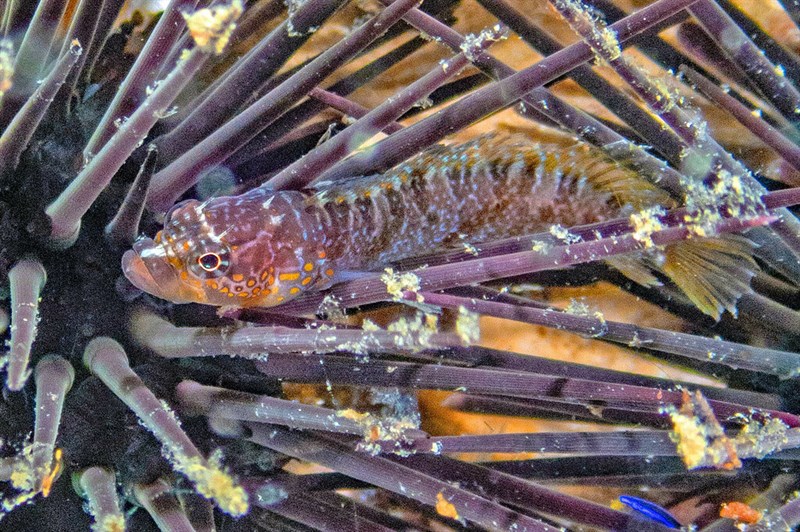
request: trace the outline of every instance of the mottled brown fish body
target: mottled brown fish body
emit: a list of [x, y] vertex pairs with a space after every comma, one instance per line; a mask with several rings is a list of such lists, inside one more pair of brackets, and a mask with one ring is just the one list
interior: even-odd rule
[[653, 203], [669, 201], [664, 194], [630, 171], [622, 168], [586, 145], [567, 147], [537, 144], [522, 137], [503, 138], [488, 136], [457, 146], [443, 146], [424, 153], [382, 175], [357, 178], [322, 186], [313, 197], [324, 212], [319, 218], [330, 238], [328, 253], [337, 260], [337, 267], [351, 269], [374, 269], [403, 258], [431, 253], [442, 247], [487, 241], [545, 230], [552, 225], [574, 226], [612, 218], [632, 205], [620, 203], [611, 192], [595, 185], [592, 180], [603, 177], [629, 180], [637, 188], [630, 193]]
[[[378, 269], [403, 258], [430, 254], [441, 249], [543, 231], [556, 224], [565, 227], [586, 224], [633, 213], [652, 206], [674, 206], [667, 194], [628, 168], [623, 167], [588, 145], [578, 144], [571, 147], [538, 144], [522, 136], [483, 136], [462, 145], [434, 147], [383, 174], [318, 184], [314, 190], [273, 192], [261, 187], [239, 196], [214, 198], [204, 203], [192, 200], [175, 207], [155, 240], [142, 239], [123, 258], [123, 268], [130, 281], [145, 291], [171, 301], [242, 307], [278, 305], [308, 290], [320, 290], [346, 277], [346, 272]], [[754, 266], [749, 242], [740, 237], [728, 236], [687, 241], [645, 254], [639, 253], [607, 260], [635, 282], [646, 285], [658, 284], [653, 269], [671, 278], [702, 311], [717, 318], [724, 309], [734, 313], [737, 298], [748, 290]]]

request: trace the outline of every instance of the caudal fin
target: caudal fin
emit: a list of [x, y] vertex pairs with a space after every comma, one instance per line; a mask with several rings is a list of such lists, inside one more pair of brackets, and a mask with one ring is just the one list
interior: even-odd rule
[[[722, 235], [708, 238], [694, 238], [665, 247], [659, 256], [630, 254], [606, 259], [609, 264], [640, 285], [651, 287], [660, 284], [652, 272], [660, 271], [672, 280], [698, 309], [717, 320], [725, 310], [736, 316], [736, 304], [743, 294], [751, 292], [750, 281], [759, 268], [752, 257], [754, 244], [745, 237], [737, 235]], [[595, 189], [611, 194], [623, 211], [631, 208], [638, 210], [656, 206], [671, 208], [676, 205], [666, 192], [646, 180], [638, 173], [622, 165], [601, 156], [592, 148], [577, 146], [572, 156], [570, 172], [583, 176]]]
[[752, 292], [749, 282], [759, 268], [752, 257], [754, 243], [742, 236], [730, 234], [713, 237], [692, 239], [666, 246], [664, 250], [664, 261], [660, 268], [702, 312], [718, 320], [725, 310], [734, 316], [738, 315], [736, 305], [741, 295]]

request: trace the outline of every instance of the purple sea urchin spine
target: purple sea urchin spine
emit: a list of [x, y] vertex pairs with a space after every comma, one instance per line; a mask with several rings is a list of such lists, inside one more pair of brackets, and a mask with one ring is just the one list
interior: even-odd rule
[[[644, 175], [656, 179], [660, 185], [670, 191], [673, 195], [680, 196], [680, 180], [676, 171], [587, 113], [572, 106], [543, 87], [539, 87], [522, 96], [521, 101], [525, 108], [529, 107], [587, 141], [599, 147], [615, 159], [631, 163], [643, 171]], [[462, 37], [448, 26], [419, 10], [412, 10], [404, 19], [424, 33], [441, 40], [446, 45], [455, 50], [459, 48]], [[474, 54], [473, 63], [493, 79], [505, 79], [517, 72], [486, 52]], [[335, 169], [322, 179], [334, 178], [337, 174]], [[590, 70], [586, 65], [578, 65], [577, 69]], [[627, 107], [636, 106], [631, 101]], [[629, 115], [625, 107], [625, 119]], [[342, 164], [348, 165], [351, 161]]]
[[736, 368], [744, 367], [756, 371], [774, 374], [784, 378], [794, 377], [800, 373], [800, 354], [749, 346], [677, 332], [649, 328], [606, 320], [602, 315], [578, 315], [551, 309], [541, 309], [509, 304], [427, 292], [417, 294], [407, 293], [404, 297], [415, 302], [418, 295], [427, 303], [456, 309], [462, 307], [481, 314], [546, 326], [623, 344], [633, 348], [644, 347], [648, 349], [726, 365]]
[[[576, 500], [568, 495], [552, 490], [547, 487], [500, 472], [491, 470], [484, 466], [446, 458], [437, 464], [430, 456], [418, 455], [408, 457], [408, 462], [420, 470], [446, 482], [473, 486], [475, 490], [486, 494], [496, 500], [514, 505], [522, 501], [539, 512], [547, 514], [557, 511], [559, 515], [569, 515], [571, 520], [614, 530], [626, 530], [633, 524], [630, 516], [623, 513], [586, 500]], [[663, 528], [659, 526], [653, 529], [663, 532]], [[390, 457], [389, 460], [398, 461], [397, 457]]]
[[398, 93], [391, 99], [372, 110], [342, 132], [321, 145], [304, 157], [287, 167], [269, 181], [268, 186], [276, 190], [296, 188], [302, 188], [308, 185], [323, 172], [334, 165], [366, 140], [379, 132], [449, 79], [459, 74], [470, 62], [470, 58], [486, 49], [494, 42], [503, 38], [504, 29], [498, 27], [487, 31], [479, 36], [477, 44], [465, 40], [463, 44], [468, 50], [457, 55], [441, 63], [440, 68], [427, 74]]
[[287, 108], [308, 93], [313, 87], [381, 35], [415, 4], [415, 0], [400, 0], [365, 23], [354, 32], [327, 50], [306, 66], [184, 154], [154, 176], [149, 204], [152, 208], [165, 211], [184, 192], [195, 183], [203, 171], [219, 163], [286, 112]]
[[[692, 187], [692, 183], [706, 180], [711, 177], [719, 179], [717, 166], [721, 164], [726, 165], [733, 172], [741, 170], [742, 178], [758, 192], [763, 194], [764, 190], [753, 180], [748, 171], [736, 162], [703, 130], [702, 126], [675, 103], [675, 97], [669, 93], [669, 88], [655, 82], [623, 56], [614, 31], [601, 26], [590, 18], [579, 1], [569, 0], [551, 0], [555, 7], [592, 48], [597, 55], [607, 61], [620, 76], [640, 97], [654, 113], [661, 117], [683, 142], [686, 152], [683, 156], [682, 170], [690, 180], [683, 182], [684, 191], [690, 199], [695, 192]], [[746, 193], [742, 193], [740, 201], [744, 204], [739, 208], [748, 209], [746, 202], [755, 201]]]
[[[349, 413], [266, 396], [261, 396], [208, 386], [204, 386], [192, 381], [182, 381], [176, 388], [176, 395], [183, 409], [192, 415], [205, 415], [209, 417], [222, 417], [242, 421], [249, 421], [282, 425], [297, 429], [319, 430], [361, 436], [369, 432], [370, 423], [377, 423], [380, 419], [372, 419], [365, 415], [360, 420], [358, 414], [348, 417]], [[423, 437], [425, 433], [416, 429], [410, 428], [403, 431], [403, 437]]]
[[[591, 49], [584, 43], [576, 43], [565, 48], [534, 65], [484, 88], [478, 90], [443, 110], [395, 134], [374, 146], [367, 155], [356, 155], [322, 175], [320, 179], [333, 180], [352, 175], [364, 175], [376, 169], [385, 169], [404, 160], [425, 146], [430, 145], [446, 136], [459, 130], [479, 119], [512, 104], [527, 93], [567, 72], [571, 69], [591, 59], [592, 55]], [[644, 31], [698, 0], [661, 0], [611, 26], [620, 32], [620, 42]]]
[[[592, 403], [600, 400], [606, 405], [657, 414], [667, 404], [680, 405], [682, 396], [680, 392], [648, 387], [581, 379], [566, 379], [562, 377], [514, 371], [501, 371], [493, 369], [472, 369], [450, 366], [438, 366], [420, 363], [373, 360], [367, 365], [343, 357], [329, 356], [321, 366], [316, 358], [292, 355], [275, 355], [265, 362], [257, 362], [259, 370], [270, 376], [280, 375], [285, 379], [302, 383], [315, 382], [324, 379], [332, 384], [367, 386], [400, 386], [415, 389], [464, 390], [464, 381], [470, 381], [466, 391], [470, 393], [526, 398], [551, 398], [563, 401]], [[748, 415], [751, 407], [722, 401], [710, 400], [715, 412], [722, 418], [738, 415]], [[800, 427], [800, 417], [786, 412], [764, 410], [763, 412], [782, 421], [791, 428]]]
[[[405, 443], [404, 449], [417, 454], [468, 453], [511, 453], [528, 452], [585, 455], [602, 454], [608, 456], [679, 456], [673, 439], [667, 430], [637, 430], [632, 431], [597, 432], [509, 433], [498, 435], [493, 434], [465, 436], [429, 437], [411, 439]], [[781, 440], [771, 451], [778, 452], [784, 449], [794, 449], [800, 442], [800, 429], [785, 429], [780, 435], [776, 434]], [[755, 457], [764, 452], [755, 446], [743, 441], [737, 450], [737, 456], [744, 459]]]
[[778, 152], [784, 159], [796, 169], [800, 171], [800, 149], [787, 138], [777, 130], [762, 120], [757, 119], [750, 110], [733, 97], [727, 94], [715, 84], [697, 72], [688, 67], [684, 66], [680, 69], [689, 79], [695, 85], [713, 101], [719, 104], [729, 112], [743, 125], [749, 129], [768, 145]]
[[638, 430], [640, 431], [591, 432], [515, 433], [417, 438], [408, 442], [408, 450], [420, 454], [461, 453], [469, 452], [492, 453], [516, 453], [521, 452], [583, 454], [601, 453], [608, 456], [631, 456], [635, 455], [658, 456], [677, 456], [674, 443], [670, 438], [667, 431]]
[[137, 108], [146, 95], [146, 87], [152, 83], [163, 58], [177, 39], [185, 27], [185, 20], [182, 14], [184, 9], [190, 9], [197, 5], [198, 0], [173, 0], [165, 8], [152, 34], [147, 40], [137, 59], [107, 109], [104, 115], [84, 149], [84, 159], [89, 162], [115, 133], [119, 126], [115, 123], [119, 120], [125, 120], [128, 115]]
[[145, 204], [151, 178], [155, 170], [158, 153], [154, 145], [151, 145], [139, 171], [115, 217], [109, 222], [105, 229], [106, 238], [115, 244], [123, 246], [131, 246], [139, 234], [139, 227]]
[[[755, 180], [750, 171], [737, 161], [727, 152], [705, 131], [702, 120], [695, 119], [678, 106], [666, 87], [654, 82], [622, 56], [618, 41], [619, 37], [613, 27], [601, 28], [588, 16], [579, 0], [551, 0], [551, 2], [570, 24], [592, 47], [596, 54], [606, 60], [651, 109], [685, 142], [686, 150], [680, 169], [689, 179], [684, 184], [687, 202], [702, 215], [707, 203], [720, 200], [719, 196], [724, 194], [728, 176], [736, 176], [746, 188], [728, 194], [728, 207], [734, 216], [756, 213], [760, 208], [759, 201], [756, 196], [765, 192], [765, 188]], [[800, 260], [800, 222], [787, 210], [782, 210], [775, 226], [777, 232], [791, 254]], [[705, 186], [722, 188], [722, 192], [701, 191]], [[703, 197], [710, 193], [712, 198]]]
[[[98, 9], [96, 3], [89, 0], [80, 0], [76, 8], [71, 22], [62, 46], [59, 56], [64, 56], [73, 45], [77, 41], [88, 52], [94, 40], [95, 34], [102, 10], [102, 8]], [[61, 89], [61, 93], [75, 89], [75, 84], [80, 77], [80, 73], [85, 65], [88, 54], [84, 53], [77, 59], [75, 67], [67, 78], [67, 86]], [[69, 98], [64, 98], [65, 103], [69, 102]]]
[[226, 355], [260, 359], [268, 357], [270, 353], [293, 353], [304, 352], [327, 353], [343, 350], [351, 350], [365, 353], [372, 349], [401, 352], [413, 352], [430, 347], [448, 347], [462, 344], [461, 338], [453, 333], [440, 333], [428, 329], [422, 324], [419, 331], [398, 332], [380, 330], [342, 329], [323, 328], [315, 329], [300, 329], [276, 326], [246, 327], [238, 329], [187, 327], [178, 328], [166, 321], [151, 315], [143, 315], [134, 319], [131, 332], [137, 340], [163, 357], [171, 358]]
[[260, 506], [274, 504], [292, 494], [301, 494], [340, 489], [354, 489], [369, 486], [368, 484], [339, 473], [315, 473], [301, 474], [281, 473], [267, 479], [253, 477], [242, 480], [243, 484], [253, 496], [256, 505]]
[[790, 121], [796, 121], [800, 108], [800, 93], [765, 56], [722, 8], [712, 0], [700, 0], [689, 8], [689, 10], [718, 45], [729, 54], [761, 91], [765, 98], [771, 103]]
[[466, 364], [476, 367], [493, 368], [504, 371], [513, 370], [539, 374], [555, 374], [582, 379], [656, 388], [683, 387], [693, 387], [700, 390], [707, 398], [733, 403], [748, 404], [760, 409], [779, 410], [782, 404], [769, 395], [750, 391], [693, 384], [672, 379], [648, 377], [642, 375], [581, 364], [557, 361], [542, 356], [524, 355], [498, 350], [473, 346], [469, 348], [452, 348], [446, 351], [446, 357], [442, 359], [442, 364]]
[[[789, 529], [797, 527], [800, 522], [800, 498], [792, 497], [787, 503], [780, 507], [777, 511], [782, 521], [781, 524], [785, 524]], [[768, 531], [771, 525], [770, 520], [767, 520], [763, 523], [757, 523], [750, 528], [759, 532], [764, 531]]]
[[88, 344], [84, 353], [84, 363], [91, 372], [101, 380], [124, 402], [133, 410], [161, 442], [174, 452], [193, 458], [203, 456], [180, 427], [174, 416], [159, 399], [155, 397], [130, 367], [125, 352], [117, 342], [109, 338], [100, 337], [95, 339]]
[[[36, 419], [32, 444], [32, 451], [31, 468], [35, 476], [34, 487], [36, 491], [42, 490], [45, 497], [49, 492], [53, 481], [51, 469], [62, 411], [66, 394], [72, 386], [74, 379], [74, 371], [71, 365], [65, 359], [55, 356], [41, 358], [35, 369], [36, 391]], [[47, 485], [43, 484], [47, 479]]]
[[294, 13], [254, 47], [248, 54], [234, 65], [231, 70], [204, 98], [201, 94], [201, 101], [192, 105], [191, 110], [174, 129], [159, 139], [158, 146], [163, 153], [164, 161], [170, 164], [187, 150], [220, 127], [235, 111], [241, 104], [243, 99], [248, 98], [268, 78], [275, 74], [296, 49], [300, 47], [327, 18], [344, 4], [344, 0], [323, 0], [302, 3]]
[[30, 140], [50, 106], [53, 99], [72, 70], [82, 53], [81, 45], [77, 42], [73, 42], [67, 52], [61, 56], [50, 72], [13, 118], [0, 137], [0, 174], [16, 170], [21, 153], [29, 146]]
[[35, 13], [17, 53], [15, 73], [15, 91], [21, 94], [28, 94], [32, 92], [45, 66], [49, 51], [59, 34], [58, 25], [67, 4], [59, 0], [46, 0], [38, 4]]
[[[662, 128], [661, 124], [613, 84], [594, 72], [589, 65], [581, 65], [570, 73], [571, 78], [629, 126], [639, 135], [646, 140], [669, 161], [677, 161], [681, 147], [674, 136]], [[655, 176], [659, 185], [667, 189], [677, 197], [681, 196], [680, 192], [679, 177], [675, 171], [658, 160], [599, 121], [589, 117], [584, 125], [578, 125], [576, 118], [574, 127], [563, 124], [586, 140], [606, 150], [609, 155], [632, 163], [647, 175]], [[481, 5], [500, 19], [504, 21], [529, 44], [543, 54], [552, 54], [563, 47], [545, 31], [534, 24], [504, 0], [479, 0]], [[642, 39], [636, 39], [625, 44], [641, 44]], [[549, 115], [554, 118], [561, 114], [554, 109]], [[657, 40], [648, 34], [647, 40]], [[531, 98], [526, 98], [525, 103], [530, 102]], [[625, 155], [625, 149], [630, 153]]]
[[[344, 97], [324, 89], [316, 88], [309, 93], [309, 96], [341, 112], [346, 115], [357, 119], [361, 118], [371, 111], [363, 106]], [[403, 126], [396, 122], [392, 122], [383, 129], [385, 133], [390, 134], [402, 129]]]
[[368, 518], [368, 511], [360, 512], [361, 508], [351, 500], [347, 498], [337, 504], [336, 502], [328, 502], [316, 497], [305, 494], [293, 494], [275, 504], [262, 504], [265, 509], [317, 530], [352, 530], [380, 532], [390, 532], [397, 529], [382, 524]]
[[46, 272], [40, 262], [30, 259], [22, 259], [8, 272], [11, 296], [11, 348], [7, 356], [7, 370], [6, 385], [9, 390], [17, 391], [21, 390], [30, 374], [28, 367], [32, 345], [36, 337], [37, 326], [39, 321], [38, 305], [40, 296], [46, 281]]
[[446, 398], [441, 404], [447, 408], [466, 413], [538, 417], [553, 417], [561, 419], [578, 421], [634, 424], [638, 426], [662, 429], [669, 428], [663, 415], [656, 412], [648, 412], [632, 411], [624, 405], [618, 407], [609, 405], [600, 410], [596, 409], [591, 401], [581, 402], [570, 402], [546, 399], [517, 399], [458, 393], [454, 393]]
[[[104, 0], [97, 10], [97, 4], [94, 4], [97, 11], [97, 17], [91, 37], [91, 42], [85, 43], [86, 53], [84, 66], [88, 68], [94, 68], [108, 39], [113, 31], [114, 23], [124, 4], [124, 0]], [[91, 11], [93, 18], [95, 13]], [[83, 15], [80, 11], [77, 14]]]
[[174, 494], [176, 488], [163, 479], [158, 479], [148, 484], [139, 484], [134, 487], [134, 494], [138, 502], [148, 511], [160, 530], [170, 532], [191, 532], [196, 531], [180, 502]]
[[95, 528], [101, 530], [125, 530], [125, 518], [120, 510], [116, 484], [116, 476], [111, 470], [95, 466], [87, 469], [77, 474], [77, 484], [80, 488], [81, 496], [87, 500], [89, 513], [93, 516]]
[[339, 442], [290, 431], [281, 427], [251, 423], [246, 423], [252, 432], [250, 439], [259, 444], [298, 458], [334, 468], [356, 478], [408, 497], [422, 501], [431, 506], [437, 506], [437, 499], [444, 499], [454, 507], [456, 519], [463, 518], [489, 528], [519, 527], [529, 531], [556, 532], [556, 528], [511, 510], [460, 488], [452, 486], [399, 464], [389, 462], [384, 458], [356, 452]]
[[[243, 165], [254, 166], [263, 174], [260, 154], [267, 160], [271, 159], [270, 152], [281, 149], [281, 142], [298, 134], [297, 128], [323, 111], [325, 106], [316, 101], [307, 101], [297, 105], [273, 123], [273, 127], [267, 128], [242, 147], [226, 161], [226, 165], [241, 172], [244, 170]], [[420, 38], [414, 38], [372, 61], [352, 74], [330, 85], [326, 90], [345, 96], [371, 81], [385, 71], [420, 49], [424, 40]], [[322, 131], [326, 130], [329, 124], [325, 121], [318, 123]]]
[[163, 80], [148, 98], [140, 105], [129, 119], [125, 120], [117, 132], [59, 196], [47, 207], [46, 212], [52, 223], [52, 239], [59, 245], [68, 245], [74, 241], [80, 228], [81, 219], [134, 150], [144, 139], [152, 126], [158, 121], [180, 92], [204, 63], [209, 54], [199, 48], [195, 48], [188, 55], [167, 78]]
[[119, 344], [109, 338], [100, 337], [91, 341], [84, 352], [84, 364], [98, 377], [130, 408], [135, 412], [141, 421], [163, 445], [174, 466], [194, 482], [199, 492], [208, 498], [213, 499], [222, 510], [233, 515], [241, 515], [247, 512], [248, 504], [246, 495], [218, 466], [207, 461], [181, 428], [173, 412], [148, 389], [137, 375], [130, 368], [125, 352]]

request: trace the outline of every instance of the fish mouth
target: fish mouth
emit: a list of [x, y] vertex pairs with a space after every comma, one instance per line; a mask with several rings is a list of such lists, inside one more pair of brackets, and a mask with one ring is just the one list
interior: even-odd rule
[[125, 252], [122, 258], [122, 269], [125, 276], [134, 286], [156, 297], [176, 303], [188, 303], [198, 301], [197, 294], [180, 282], [177, 272], [167, 260], [165, 251], [151, 239], [147, 238], [139, 240], [134, 244], [133, 249]]

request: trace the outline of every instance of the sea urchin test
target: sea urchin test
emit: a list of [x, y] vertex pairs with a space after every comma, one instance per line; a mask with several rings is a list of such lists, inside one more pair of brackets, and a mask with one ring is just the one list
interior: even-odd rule
[[[583, 143], [568, 147], [535, 143], [526, 137], [486, 135], [460, 145], [435, 147], [382, 174], [317, 184], [315, 189], [296, 191], [272, 191], [261, 187], [237, 196], [218, 197], [202, 202], [191, 200], [176, 205], [167, 216], [164, 228], [152, 239], [141, 239], [123, 257], [123, 271], [133, 284], [152, 295], [177, 303], [195, 302], [212, 305], [246, 307], [279, 305], [306, 291], [319, 291], [346, 277], [347, 272], [376, 270], [403, 258], [429, 254], [445, 248], [544, 231], [556, 224], [568, 227], [634, 214], [644, 209], [675, 206], [667, 194], [635, 172], [607, 158], [603, 153]], [[749, 243], [740, 236], [725, 236], [684, 241], [656, 250], [606, 260], [629, 277], [642, 284], [658, 282], [649, 269], [665, 274], [704, 312], [716, 318], [726, 309], [734, 311], [737, 298], [746, 291], [753, 266]]]

